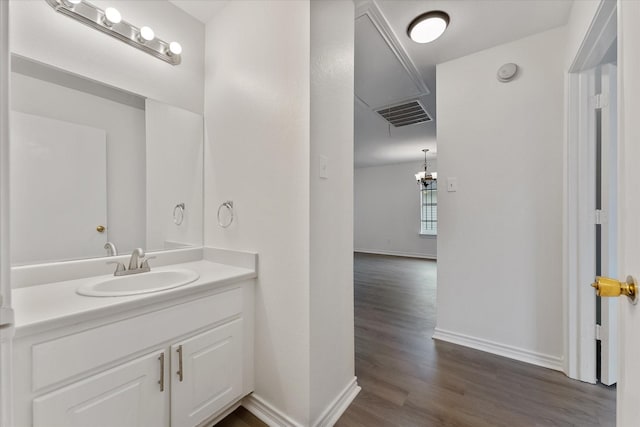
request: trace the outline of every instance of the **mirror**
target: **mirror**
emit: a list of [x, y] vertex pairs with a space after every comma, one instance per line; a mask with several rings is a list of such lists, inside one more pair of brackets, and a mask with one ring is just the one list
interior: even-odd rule
[[12, 265], [20, 265], [107, 256], [112, 253], [111, 242], [119, 254], [126, 254], [141, 246], [146, 252], [203, 245], [203, 116], [156, 101], [13, 54], [11, 81], [11, 229]]

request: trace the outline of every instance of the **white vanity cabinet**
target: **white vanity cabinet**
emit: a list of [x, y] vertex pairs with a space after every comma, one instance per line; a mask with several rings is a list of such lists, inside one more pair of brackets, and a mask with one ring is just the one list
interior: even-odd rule
[[152, 303], [147, 302], [145, 306], [25, 336], [17, 336], [14, 349], [15, 367], [14, 371], [15, 425], [20, 427], [195, 427], [215, 421], [239, 404], [240, 400], [253, 390], [253, 279], [201, 292]]
[[230, 323], [200, 334], [171, 346], [171, 370], [173, 374], [171, 389], [171, 427], [197, 425], [222, 409], [242, 395], [242, 320], [237, 320]]
[[76, 427], [103, 427], [168, 426], [167, 407], [167, 393], [160, 390], [160, 383], [163, 353], [155, 352], [116, 367], [40, 397], [33, 399], [33, 427], [51, 427], [55, 426]]

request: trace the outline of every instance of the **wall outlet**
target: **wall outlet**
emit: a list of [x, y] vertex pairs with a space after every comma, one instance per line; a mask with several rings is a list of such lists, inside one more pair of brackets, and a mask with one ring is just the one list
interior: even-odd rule
[[453, 177], [449, 177], [451, 178], [447, 178], [447, 191], [450, 192], [456, 192], [457, 190], [457, 178]]

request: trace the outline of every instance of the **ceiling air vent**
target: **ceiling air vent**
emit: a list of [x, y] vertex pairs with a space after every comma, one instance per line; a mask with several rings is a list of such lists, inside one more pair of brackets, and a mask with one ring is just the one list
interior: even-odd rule
[[386, 107], [377, 110], [375, 111], [395, 127], [400, 127], [419, 123], [433, 121], [420, 102], [416, 101], [412, 101], [403, 104]]

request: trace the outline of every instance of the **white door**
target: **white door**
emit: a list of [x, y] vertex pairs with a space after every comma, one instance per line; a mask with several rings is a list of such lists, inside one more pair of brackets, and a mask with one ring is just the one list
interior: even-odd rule
[[33, 427], [158, 427], [169, 426], [168, 407], [168, 388], [160, 389], [166, 369], [162, 360], [165, 352], [155, 352], [40, 397], [33, 400]]
[[[619, 276], [631, 275], [640, 279], [640, 48], [640, 2], [632, 1], [618, 1], [618, 29], [619, 137], [619, 194], [619, 243], [620, 253]], [[619, 375], [617, 389], [617, 423], [619, 427], [637, 427], [640, 422], [640, 305], [632, 306], [624, 296], [619, 302], [620, 314], [620, 342]]]
[[53, 119], [12, 111], [11, 118], [10, 156], [11, 160], [11, 258], [14, 265], [102, 256], [107, 238], [107, 230], [98, 231], [98, 226], [107, 226], [106, 173], [106, 134], [104, 130]]
[[171, 351], [172, 382], [171, 391], [171, 427], [192, 427], [198, 425], [241, 396], [243, 380], [242, 371], [243, 362], [242, 339], [242, 318], [202, 333], [172, 346]]

